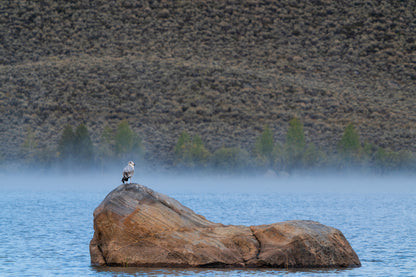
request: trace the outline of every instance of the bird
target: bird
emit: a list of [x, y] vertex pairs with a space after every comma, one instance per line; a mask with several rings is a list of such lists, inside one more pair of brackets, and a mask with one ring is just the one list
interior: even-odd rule
[[135, 163], [133, 161], [129, 161], [127, 166], [123, 169], [123, 176], [121, 182], [122, 180], [123, 184], [129, 180], [130, 178], [130, 182], [131, 184], [131, 179], [134, 173], [134, 169]]

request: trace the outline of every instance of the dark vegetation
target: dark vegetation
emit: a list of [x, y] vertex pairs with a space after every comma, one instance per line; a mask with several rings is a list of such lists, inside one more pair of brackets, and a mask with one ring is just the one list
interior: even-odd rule
[[[80, 168], [90, 168], [98, 166], [102, 168], [118, 164], [122, 164], [127, 160], [134, 160], [138, 162], [143, 160], [144, 150], [141, 140], [131, 129], [126, 120], [122, 122], [118, 125], [116, 131], [107, 126], [104, 130], [98, 146], [94, 147], [92, 143], [91, 138], [87, 129], [84, 124], [79, 125], [74, 132], [71, 126], [67, 125], [64, 129], [60, 139], [55, 154], [54, 152], [42, 162], [49, 166], [53, 164], [60, 166]], [[30, 159], [27, 163], [32, 164]]]
[[[329, 154], [319, 149], [312, 143], [307, 146], [302, 122], [295, 118], [289, 122], [286, 138], [283, 144], [274, 140], [272, 131], [267, 124], [251, 149], [243, 149], [236, 147], [222, 147], [212, 152], [206, 148], [202, 139], [197, 135], [191, 136], [186, 132], [182, 132], [178, 138], [174, 150], [174, 163], [170, 166], [174, 168], [189, 171], [205, 169], [223, 173], [247, 172], [273, 170], [275, 174], [287, 174], [298, 171], [323, 169], [370, 169], [378, 173], [401, 169], [415, 170], [415, 157], [412, 153], [404, 151], [395, 152], [367, 143], [362, 144], [353, 124], [347, 125], [339, 142], [335, 153]], [[77, 169], [99, 167], [103, 169], [122, 163], [127, 160], [133, 160], [140, 165], [144, 164], [145, 150], [139, 137], [130, 127], [127, 121], [122, 121], [114, 131], [108, 125], [104, 130], [97, 147], [93, 146], [89, 133], [84, 124], [79, 125], [74, 132], [72, 127], [68, 125], [64, 128], [56, 149], [45, 158], [44, 153], [31, 149], [37, 142], [29, 130], [21, 151], [26, 154], [24, 161], [29, 166], [42, 162], [46, 165]]]
[[[62, 163], [66, 160], [81, 160], [89, 164], [103, 164], [124, 160], [130, 155], [152, 164], [190, 168], [200, 165], [231, 169], [251, 167], [274, 168], [278, 171], [291, 171], [295, 168], [316, 168], [332, 165], [343, 167], [368, 165], [381, 170], [413, 165], [416, 148], [416, 30], [416, 2], [410, 1], [232, 1], [111, 1], [46, 1], [0, 1], [0, 137], [1, 141], [0, 158], [5, 168], [18, 161], [49, 164]], [[70, 152], [72, 142], [82, 146]]]

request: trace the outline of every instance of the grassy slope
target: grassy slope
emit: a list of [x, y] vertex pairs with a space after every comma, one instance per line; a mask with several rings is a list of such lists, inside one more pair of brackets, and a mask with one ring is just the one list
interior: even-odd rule
[[275, 131], [276, 138], [283, 142], [289, 120], [296, 115], [304, 123], [307, 139], [326, 149], [333, 149], [348, 122], [355, 123], [363, 140], [394, 149], [416, 150], [416, 65], [416, 4], [410, 1], [311, 1], [307, 4], [289, 0], [277, 1], [139, 1], [115, 1], [14, 1], [0, 3], [0, 105], [2, 117], [0, 125], [3, 158], [16, 158], [28, 127], [33, 129], [42, 146], [55, 144], [65, 124], [86, 123], [96, 143], [106, 123], [113, 127], [125, 118], [143, 138], [151, 160], [169, 161], [178, 135], [183, 130], [200, 134], [211, 151], [223, 145], [249, 148], [266, 123]]

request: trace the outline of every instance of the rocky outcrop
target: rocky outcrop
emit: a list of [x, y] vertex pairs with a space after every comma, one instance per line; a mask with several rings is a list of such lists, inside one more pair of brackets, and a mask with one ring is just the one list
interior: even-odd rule
[[214, 223], [197, 214], [174, 199], [138, 184], [124, 184], [112, 191], [94, 211], [94, 236], [90, 243], [91, 263], [97, 265], [121, 266], [194, 267], [345, 267], [360, 266], [359, 258], [339, 230], [311, 221], [293, 221], [257, 226], [237, 226]]

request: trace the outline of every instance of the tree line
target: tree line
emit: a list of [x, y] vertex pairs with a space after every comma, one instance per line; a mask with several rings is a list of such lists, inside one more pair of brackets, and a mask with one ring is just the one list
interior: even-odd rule
[[75, 129], [70, 125], [65, 126], [56, 147], [41, 151], [37, 149], [38, 142], [35, 137], [32, 130], [28, 130], [24, 143], [22, 145], [22, 156], [26, 164], [33, 165], [31, 164], [50, 166], [54, 166], [69, 168], [90, 168], [99, 166], [103, 167], [114, 164], [124, 163], [128, 160], [132, 160], [139, 161], [143, 159], [145, 151], [141, 139], [130, 127], [127, 121], [122, 121], [117, 126], [115, 130], [106, 125], [103, 131], [98, 145], [94, 145], [88, 130], [85, 124], [78, 125]]
[[352, 123], [346, 127], [334, 153], [327, 153], [312, 143], [307, 143], [304, 132], [302, 122], [296, 118], [290, 121], [284, 143], [275, 140], [271, 129], [267, 124], [250, 151], [236, 147], [222, 147], [211, 153], [205, 148], [200, 137], [196, 135], [192, 138], [185, 132], [181, 133], [175, 148], [175, 166], [188, 168], [201, 167], [210, 167], [222, 171], [228, 171], [254, 169], [272, 169], [279, 173], [290, 173], [294, 171], [325, 169], [356, 169], [360, 168], [371, 169], [380, 173], [393, 170], [414, 168], [416, 162], [414, 153], [406, 151], [392, 151], [367, 142], [362, 144], [358, 133]]
[[[180, 134], [173, 150], [174, 162], [170, 166], [174, 168], [188, 170], [201, 169], [211, 169], [224, 172], [231, 172], [251, 170], [264, 170], [271, 169], [279, 173], [290, 173], [294, 171], [323, 169], [327, 168], [344, 169], [369, 168], [377, 172], [383, 172], [401, 169], [414, 169], [416, 161], [414, 153], [406, 151], [392, 151], [367, 142], [361, 143], [359, 135], [353, 124], [349, 124], [344, 130], [342, 137], [337, 144], [336, 151], [329, 153], [322, 150], [312, 143], [307, 143], [302, 122], [294, 117], [289, 123], [284, 143], [275, 140], [271, 129], [267, 124], [251, 149], [243, 149], [239, 147], [222, 147], [211, 152], [205, 145], [202, 138], [197, 135], [191, 136], [186, 130]], [[133, 160], [137, 162], [145, 160], [145, 150], [141, 138], [131, 128], [125, 119], [114, 130], [107, 125], [103, 130], [99, 143], [94, 146], [87, 128], [83, 123], [74, 128], [69, 125], [65, 126], [62, 132], [56, 148], [41, 152], [37, 150], [38, 143], [32, 131], [28, 130], [26, 138], [22, 146], [22, 152], [25, 162], [29, 164], [37, 163], [54, 164], [66, 167], [88, 167], [99, 166], [103, 168], [112, 163], [124, 163], [128, 160]]]

